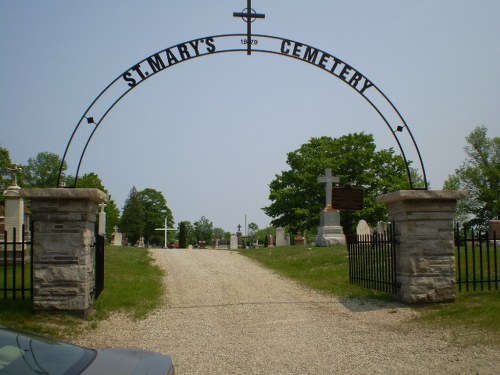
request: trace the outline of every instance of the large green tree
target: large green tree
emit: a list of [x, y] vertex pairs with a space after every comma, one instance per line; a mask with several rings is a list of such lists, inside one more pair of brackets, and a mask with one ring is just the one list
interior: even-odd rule
[[[77, 184], [77, 188], [96, 188], [104, 192], [109, 195], [109, 200], [106, 205], [105, 209], [106, 215], [106, 237], [110, 240], [115, 227], [118, 227], [120, 223], [120, 212], [116, 202], [112, 199], [99, 176], [96, 173], [92, 172], [79, 177]], [[70, 177], [68, 181], [69, 186], [73, 186], [74, 180]]]
[[397, 190], [410, 188], [404, 159], [395, 153], [392, 148], [377, 151], [372, 135], [363, 133], [353, 133], [335, 139], [328, 137], [312, 138], [309, 142], [287, 155], [287, 163], [290, 169], [278, 174], [270, 184], [270, 192], [269, 197], [271, 204], [263, 209], [267, 215], [273, 218], [271, 225], [278, 227], [287, 227], [290, 232], [295, 233], [316, 228], [319, 224], [319, 213], [325, 204], [325, 192], [324, 185], [317, 182], [317, 177], [324, 174], [325, 168], [331, 168], [334, 175], [340, 177], [340, 185], [350, 185], [364, 188], [365, 208], [349, 216], [349, 223], [345, 212], [341, 214], [344, 225], [352, 226], [352, 222], [363, 218], [373, 225], [378, 221], [386, 219], [386, 207], [378, 204], [374, 201], [378, 195]]
[[164, 232], [156, 231], [156, 228], [162, 228], [165, 223], [165, 218], [167, 218], [167, 227], [172, 228], [174, 224], [173, 216], [171, 210], [167, 207], [167, 202], [162, 193], [152, 188], [148, 188], [138, 192], [138, 198], [142, 205], [144, 213], [144, 236], [146, 243], [149, 243], [158, 245], [164, 243]]
[[[29, 158], [27, 164], [23, 169], [23, 173], [24, 187], [46, 188], [47, 187], [57, 187], [58, 178], [61, 159], [57, 154], [47, 151], [38, 153], [35, 157]], [[63, 164], [62, 173], [67, 169], [66, 163]]]
[[450, 176], [445, 182], [444, 187], [446, 189], [453, 190], [464, 189], [469, 191], [469, 196], [465, 199], [458, 202], [458, 211], [459, 219], [470, 225], [475, 225], [486, 228], [490, 219], [500, 218], [500, 137], [488, 138], [486, 126], [478, 126], [466, 138], [466, 145], [464, 148], [466, 155], [466, 159], [461, 166], [455, 170], [455, 174]]
[[134, 244], [144, 235], [145, 219], [144, 210], [138, 195], [137, 189], [133, 187], [130, 192], [124, 206], [120, 223], [120, 231], [126, 235], [130, 244]]

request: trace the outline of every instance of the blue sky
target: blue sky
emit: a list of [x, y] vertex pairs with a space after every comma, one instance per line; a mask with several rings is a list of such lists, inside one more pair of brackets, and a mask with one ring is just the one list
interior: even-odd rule
[[[379, 148], [398, 147], [382, 120], [359, 94], [334, 77], [311, 65], [292, 59], [266, 54], [233, 53], [194, 59], [165, 70], [140, 85], [123, 98], [100, 125], [89, 147], [80, 172], [96, 171], [121, 208], [132, 186], [140, 190], [151, 186], [164, 194], [177, 222], [183, 220], [196, 221], [203, 215], [213, 221], [214, 225], [233, 232], [246, 219], [264, 228], [270, 221], [260, 209], [268, 204], [269, 184], [276, 174], [286, 169], [286, 154], [314, 137], [325, 136], [337, 137], [355, 132], [373, 133]], [[295, 40], [318, 48], [349, 63], [379, 87], [395, 105], [407, 122], [421, 151], [431, 189], [441, 189], [444, 180], [464, 161], [465, 137], [478, 125], [488, 126], [490, 136], [500, 136], [500, 76], [498, 65], [500, 58], [500, 1], [431, 0], [409, 1], [317, 1], [253, 0], [253, 8], [267, 18], [253, 22], [253, 32]], [[46, 1], [0, 0], [0, 145], [8, 149], [14, 162], [23, 163], [43, 150], [62, 154], [73, 129], [94, 98], [114, 79], [149, 55], [185, 41], [219, 34], [244, 33], [247, 28], [242, 20], [231, 16], [246, 7], [246, 0], [121, 1]], [[70, 173], [76, 169], [76, 160], [68, 160]]]

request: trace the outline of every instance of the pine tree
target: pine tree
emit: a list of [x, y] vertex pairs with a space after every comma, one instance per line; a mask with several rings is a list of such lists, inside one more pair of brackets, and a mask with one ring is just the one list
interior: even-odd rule
[[126, 235], [128, 239], [129, 243], [134, 244], [143, 236], [144, 232], [145, 221], [145, 217], [144, 210], [138, 196], [138, 193], [135, 187], [133, 187], [130, 192], [124, 206], [121, 220], [120, 225], [120, 231]]

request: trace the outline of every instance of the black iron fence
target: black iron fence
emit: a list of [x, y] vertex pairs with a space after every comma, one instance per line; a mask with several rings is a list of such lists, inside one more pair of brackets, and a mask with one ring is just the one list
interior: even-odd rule
[[0, 246], [1, 250], [0, 261], [0, 292], [5, 300], [10, 299], [14, 300], [18, 299], [33, 299], [33, 232], [26, 233], [23, 224], [20, 240], [16, 240], [18, 235], [15, 227], [12, 232], [12, 238], [5, 230], [3, 239], [0, 238]]
[[387, 233], [377, 233], [366, 235], [359, 235], [355, 234], [346, 236], [349, 255], [349, 274], [350, 282], [358, 284], [373, 289], [396, 294], [397, 287], [396, 276], [396, 251], [395, 226], [393, 222], [388, 228]]
[[96, 234], [95, 257], [95, 298], [96, 300], [104, 289], [104, 255], [105, 241], [105, 237], [98, 234]]
[[471, 228], [461, 227], [457, 224], [455, 228], [456, 268], [456, 278], [459, 291], [485, 291], [498, 290], [499, 286], [498, 259], [498, 248], [500, 248], [500, 233], [491, 233]]

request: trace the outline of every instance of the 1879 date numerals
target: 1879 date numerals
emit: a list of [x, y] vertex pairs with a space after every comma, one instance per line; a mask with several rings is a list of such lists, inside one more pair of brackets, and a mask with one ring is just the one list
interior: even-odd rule
[[[251, 39], [250, 42], [251, 45], [256, 45], [258, 44], [258, 40], [254, 39]], [[248, 44], [248, 40], [246, 39], [241, 39], [241, 43], [242, 45], [246, 45]]]

